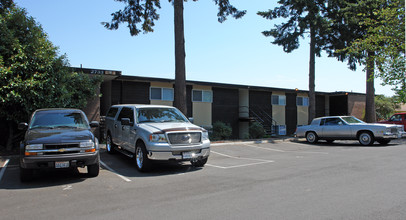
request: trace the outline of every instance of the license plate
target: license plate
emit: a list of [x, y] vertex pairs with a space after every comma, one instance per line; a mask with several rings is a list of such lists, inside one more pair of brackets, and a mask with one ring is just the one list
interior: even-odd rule
[[191, 159], [196, 157], [196, 153], [194, 152], [184, 152], [182, 153], [183, 159]]
[[69, 168], [69, 161], [61, 161], [59, 162], [55, 162], [55, 168]]

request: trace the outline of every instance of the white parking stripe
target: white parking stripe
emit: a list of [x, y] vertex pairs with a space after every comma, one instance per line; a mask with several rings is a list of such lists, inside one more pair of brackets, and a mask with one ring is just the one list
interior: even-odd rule
[[[274, 151], [286, 153], [300, 153], [317, 154], [329, 154], [326, 152], [310, 151], [292, 151], [294, 150], [286, 151], [277, 149], [261, 147], [253, 145], [248, 144], [244, 144], [245, 146], [249, 146], [250, 147], [262, 149], [272, 151]], [[289, 143], [292, 144], [298, 144], [296, 143]]]
[[10, 160], [8, 159], [7, 159], [4, 164], [1, 168], [0, 175], [0, 182], [5, 172], [7, 166]]
[[131, 182], [131, 180], [119, 174], [114, 170], [107, 165], [101, 161], [100, 160], [100, 164], [101, 164], [107, 169], [112, 172], [116, 175], [121, 178], [125, 181], [127, 182]]
[[224, 169], [228, 169], [242, 167], [256, 165], [268, 163], [270, 163], [275, 162], [271, 160], [267, 160], [251, 158], [237, 157], [221, 153], [213, 151], [210, 152], [218, 155], [234, 159], [245, 160], [249, 160], [258, 161], [260, 162], [245, 164], [237, 165], [233, 166], [229, 166], [227, 167], [210, 164], [206, 164], [207, 166], [219, 168]]
[[272, 151], [281, 152], [285, 152], [287, 151], [277, 149], [269, 148], [261, 147], [253, 145], [247, 144], [244, 145], [247, 146], [255, 148], [267, 150]]
[[238, 157], [232, 156], [217, 152], [211, 150], [210, 152], [213, 153], [223, 156], [235, 159], [247, 160], [251, 160], [265, 162], [273, 162], [275, 161], [269, 160], [260, 159], [250, 158]]

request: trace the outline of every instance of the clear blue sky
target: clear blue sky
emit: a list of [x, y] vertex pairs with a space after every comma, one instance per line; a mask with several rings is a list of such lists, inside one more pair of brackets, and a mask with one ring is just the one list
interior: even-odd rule
[[[191, 80], [236, 84], [308, 90], [309, 42], [308, 38], [302, 39], [300, 48], [289, 54], [283, 52], [282, 47], [271, 44], [272, 38], [263, 36], [261, 32], [270, 29], [282, 20], [270, 21], [256, 15], [257, 11], [265, 11], [278, 6], [276, 1], [260, 0], [230, 0], [231, 3], [239, 9], [247, 10], [247, 14], [241, 19], [236, 20], [230, 17], [227, 21], [221, 24], [217, 20], [217, 7], [212, 0], [202, 0], [195, 2], [190, 0], [184, 4], [185, 35], [186, 47], [186, 79]], [[111, 0], [15, 0], [17, 5], [26, 9], [35, 20], [40, 23], [52, 42], [59, 47], [61, 54], [66, 54], [72, 67], [78, 67], [114, 70], [120, 70], [125, 75], [167, 78], [174, 79], [174, 51], [173, 6], [165, 0], [161, 0], [160, 18], [156, 23], [154, 32], [131, 37], [125, 23], [118, 30], [110, 31], [103, 27], [100, 23], [111, 21], [111, 14], [125, 6], [121, 3]], [[365, 93], [365, 74], [360, 66], [355, 72], [348, 69], [346, 64], [324, 55], [320, 58], [316, 58], [316, 91], [327, 92], [344, 91]], [[380, 86], [380, 81], [376, 79], [375, 84], [376, 94], [394, 95], [389, 86]]]

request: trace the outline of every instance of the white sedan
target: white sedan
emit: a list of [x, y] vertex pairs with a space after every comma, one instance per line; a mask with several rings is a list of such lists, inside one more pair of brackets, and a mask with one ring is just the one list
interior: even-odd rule
[[296, 137], [305, 137], [308, 143], [315, 143], [319, 140], [325, 140], [330, 143], [336, 140], [359, 140], [359, 143], [363, 145], [371, 145], [376, 141], [382, 144], [388, 144], [391, 140], [404, 137], [406, 134], [403, 130], [403, 125], [375, 124], [366, 123], [352, 116], [329, 116], [327, 117], [315, 118], [310, 125], [302, 126], [298, 127], [296, 131]]

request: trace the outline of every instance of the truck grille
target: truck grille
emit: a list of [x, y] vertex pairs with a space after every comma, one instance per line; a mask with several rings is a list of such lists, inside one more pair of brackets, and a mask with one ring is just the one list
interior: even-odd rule
[[44, 155], [49, 155], [64, 154], [79, 153], [80, 151], [80, 145], [78, 144], [47, 144], [45, 145], [44, 146]]
[[65, 148], [78, 148], [80, 147], [79, 144], [48, 144], [44, 145], [44, 147], [46, 150], [51, 150]]
[[199, 144], [201, 141], [201, 133], [199, 132], [190, 132], [188, 133], [168, 133], [168, 138], [170, 143], [174, 145], [182, 145], [195, 144]]

